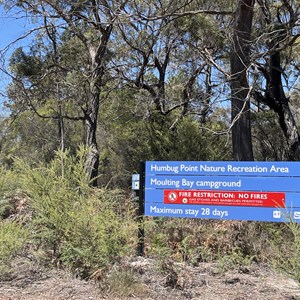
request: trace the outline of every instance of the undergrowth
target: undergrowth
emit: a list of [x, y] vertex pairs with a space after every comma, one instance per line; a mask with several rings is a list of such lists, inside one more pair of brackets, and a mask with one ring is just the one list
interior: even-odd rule
[[148, 255], [163, 256], [170, 256], [179, 261], [185, 261], [194, 264], [201, 262], [212, 262], [224, 257], [234, 257], [233, 261], [243, 260], [262, 261], [269, 255], [269, 245], [265, 242], [272, 237], [267, 224], [252, 222], [228, 221], [219, 221], [209, 220], [154, 218], [146, 222], [146, 227], [147, 237], [149, 241], [148, 247], [146, 248]]
[[217, 263], [218, 271], [223, 272], [228, 270], [246, 267], [250, 266], [254, 263], [264, 263], [274, 267], [288, 274], [300, 282], [300, 225], [292, 222], [288, 223], [273, 223], [257, 222], [235, 221], [223, 221], [188, 219], [152, 218], [146, 222], [147, 241], [146, 250], [147, 255], [159, 258], [163, 263], [167, 257], [180, 262], [186, 262], [192, 265], [196, 265], [202, 262], [213, 262]]
[[22, 160], [15, 160], [14, 171], [19, 174], [18, 182], [28, 198], [27, 204], [32, 212], [32, 218], [25, 224], [31, 234], [29, 236], [23, 232], [21, 227], [7, 219], [5, 226], [1, 225], [4, 240], [13, 231], [12, 240], [19, 241], [0, 248], [0, 257], [9, 257], [7, 253], [15, 253], [21, 244], [30, 239], [32, 255], [43, 264], [53, 264], [70, 269], [81, 277], [86, 278], [95, 270], [117, 261], [122, 255], [130, 253], [136, 242], [134, 237], [137, 230], [134, 218], [134, 208], [121, 190], [96, 189], [91, 188], [85, 172], [84, 163], [85, 150], [81, 149], [76, 156], [72, 156], [65, 152], [58, 152], [55, 159], [48, 166], [41, 165], [31, 166]]
[[[72, 156], [67, 152], [58, 152], [55, 159], [47, 165], [29, 165], [22, 160], [16, 159], [13, 170], [0, 169], [0, 269], [17, 255], [30, 250], [30, 256], [45, 265], [53, 265], [71, 269], [77, 275], [83, 278], [89, 278], [94, 271], [108, 267], [119, 261], [122, 256], [135, 255], [137, 248], [137, 238], [136, 205], [123, 190], [100, 188], [92, 188], [87, 178], [84, 166], [85, 149], [80, 149], [77, 154]], [[204, 220], [194, 219], [145, 218], [145, 250], [146, 256], [155, 258], [163, 262], [166, 258], [175, 261], [196, 265], [202, 262], [217, 262], [222, 271], [256, 262], [269, 262], [300, 280], [300, 230], [299, 225], [292, 223], [283, 224], [252, 222]], [[23, 211], [31, 213], [24, 219], [19, 216]], [[113, 275], [122, 277], [125, 273]]]
[[273, 235], [277, 237], [270, 241], [272, 248], [273, 252], [271, 258], [270, 256], [270, 261], [272, 265], [293, 277], [300, 282], [300, 262], [299, 258], [300, 254], [300, 224], [293, 222], [291, 222], [284, 225], [284, 226], [280, 236], [277, 231], [273, 231]]
[[6, 218], [12, 214], [13, 214], [14, 210], [14, 203], [12, 200], [13, 196], [15, 195], [18, 190], [20, 185], [19, 186], [18, 178], [16, 172], [14, 172], [10, 170], [5, 169], [5, 168], [0, 166], [0, 220]]
[[21, 251], [25, 244], [28, 239], [29, 233], [28, 229], [23, 226], [15, 221], [11, 222], [12, 221], [2, 220], [0, 222], [0, 270], [2, 271], [8, 267], [12, 259]]

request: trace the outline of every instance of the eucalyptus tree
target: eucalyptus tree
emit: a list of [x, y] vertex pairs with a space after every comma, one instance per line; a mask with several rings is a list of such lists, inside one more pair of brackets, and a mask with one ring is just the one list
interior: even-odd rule
[[[127, 86], [140, 91], [140, 95], [148, 104], [148, 116], [149, 120], [156, 117], [163, 123], [170, 119], [169, 126], [170, 130], [174, 130], [182, 117], [192, 113], [200, 123], [205, 123], [206, 118], [220, 95], [220, 87], [224, 83], [224, 79], [217, 78], [217, 70], [211, 62], [211, 58], [221, 57], [225, 39], [221, 25], [224, 16], [232, 14], [231, 8], [220, 10], [217, 4], [213, 5], [207, 1], [149, 1], [141, 2], [131, 2], [131, 10], [136, 12], [131, 16], [127, 22], [119, 25], [121, 39], [118, 50], [119, 58], [116, 70]], [[121, 55], [125, 52], [125, 56]]]
[[[65, 125], [66, 119], [84, 122], [84, 142], [89, 151], [85, 162], [90, 179], [97, 178], [100, 152], [97, 137], [99, 118], [104, 93], [115, 88], [122, 90], [128, 89], [148, 120], [175, 133], [180, 120], [188, 115], [197, 121], [201, 130], [221, 100], [231, 100], [232, 121], [228, 126], [232, 131], [233, 157], [238, 160], [253, 160], [250, 120], [250, 101], [268, 106], [277, 113], [290, 150], [290, 158], [297, 159], [299, 150], [299, 135], [289, 106], [287, 90], [283, 85], [284, 72], [282, 56], [297, 41], [298, 9], [294, 2], [283, 1], [251, 0], [227, 1], [225, 6], [221, 1], [192, 0], [132, 1], [80, 0], [72, 1], [39, 0], [30, 1], [20, 0], [6, 3], [16, 5], [37, 22], [37, 37], [29, 51], [18, 49], [11, 58], [11, 69], [14, 81], [9, 88], [9, 94], [16, 112], [30, 109], [43, 118], [51, 118], [57, 120], [62, 148], [64, 147]], [[156, 139], [156, 127], [151, 138]], [[103, 103], [102, 110], [107, 109]]]
[[258, 15], [258, 20], [256, 28], [256, 38], [257, 42], [253, 44], [256, 50], [254, 64], [254, 78], [263, 78], [255, 81], [253, 92], [254, 97], [258, 104], [265, 105], [275, 112], [278, 117], [279, 123], [286, 140], [286, 145], [288, 154], [286, 158], [290, 160], [300, 160], [300, 138], [294, 114], [291, 107], [289, 99], [299, 75], [297, 55], [295, 51], [297, 44], [297, 40], [300, 35], [299, 31], [300, 25], [299, 16], [300, 10], [298, 1], [289, 1], [285, 0], [279, 1], [259, 0], [257, 13]]
[[[51, 81], [49, 74], [59, 72], [71, 81], [59, 86], [59, 99], [68, 99], [67, 104], [70, 108], [71, 114], [63, 116], [61, 109], [61, 102], [58, 106], [58, 117], [61, 121], [65, 117], [72, 119], [80, 119], [84, 121], [84, 143], [88, 150], [86, 161], [86, 168], [90, 179], [96, 178], [98, 174], [99, 158], [99, 149], [96, 135], [101, 92], [106, 83], [108, 58], [109, 54], [109, 42], [112, 36], [113, 26], [123, 12], [128, 1], [109, 1], [101, 0], [79, 1], [68, 1], [42, 0], [30, 1], [21, 0], [7, 3], [9, 5], [17, 5], [23, 11], [36, 20], [44, 37], [41, 41], [47, 43], [46, 48], [51, 46], [54, 59], [52, 63], [38, 72], [37, 79], [42, 85], [46, 80]], [[31, 101], [31, 93], [37, 82], [29, 88], [25, 86], [25, 91], [30, 92], [26, 100]], [[39, 84], [39, 96], [35, 95], [37, 100], [46, 98]], [[33, 103], [28, 104], [38, 112]], [[72, 48], [71, 43], [81, 49]], [[73, 60], [68, 59], [69, 53]], [[64, 43], [64, 38], [70, 39]], [[68, 42], [70, 47], [65, 47]], [[92, 182], [96, 185], [96, 179]], [[73, 84], [78, 84], [77, 88]]]
[[[221, 71], [229, 80], [231, 88], [231, 108], [232, 119], [231, 124], [233, 155], [236, 160], [254, 160], [252, 147], [251, 114], [252, 103], [261, 110], [267, 107], [275, 112], [278, 118], [281, 129], [285, 137], [288, 154], [285, 159], [294, 160], [299, 160], [299, 134], [293, 111], [291, 107], [289, 99], [299, 75], [296, 49], [299, 39], [299, 1], [243, 0], [237, 2], [236, 9], [231, 24], [224, 32], [228, 34], [228, 43], [231, 47], [230, 51], [230, 73], [226, 67], [222, 69], [222, 63], [226, 63], [226, 59], [219, 63], [207, 54], [207, 57], [217, 69]], [[282, 151], [273, 157], [282, 159]], [[222, 51], [228, 51], [225, 46]]]
[[[234, 19], [231, 43], [232, 47], [230, 60], [231, 66], [230, 76], [232, 103], [232, 137], [234, 157], [238, 160], [253, 160], [251, 124], [251, 101], [260, 110], [268, 108], [274, 111], [278, 118], [281, 129], [285, 137], [288, 154], [285, 159], [294, 160], [300, 160], [300, 153], [299, 134], [293, 112], [289, 102], [289, 96], [297, 79], [296, 69], [293, 63], [295, 55], [294, 48], [299, 35], [299, 5], [298, 1], [246, 0], [238, 1]], [[274, 158], [283, 156], [275, 154]]]
[[251, 129], [250, 118], [250, 91], [247, 76], [247, 70], [250, 64], [250, 54], [253, 12], [255, 0], [239, 0], [237, 6], [234, 19], [232, 42], [232, 47], [230, 59], [231, 71], [231, 85], [232, 129], [232, 139], [233, 153], [235, 160], [246, 160], [250, 161], [254, 159], [253, 155]]

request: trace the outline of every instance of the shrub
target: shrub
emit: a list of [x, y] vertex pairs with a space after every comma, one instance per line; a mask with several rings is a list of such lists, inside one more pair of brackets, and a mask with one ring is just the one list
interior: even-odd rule
[[94, 268], [102, 268], [118, 260], [123, 254], [129, 254], [134, 245], [130, 242], [133, 235], [137, 230], [132, 214], [131, 206], [129, 205], [128, 209], [124, 209], [124, 194], [119, 190], [111, 191], [104, 189], [100, 189], [91, 194], [88, 200], [77, 204], [76, 209], [70, 211], [68, 218], [68, 228], [66, 228], [66, 237], [62, 243], [61, 252], [61, 260], [74, 269], [83, 277], [87, 277]]
[[112, 191], [105, 189], [92, 189], [89, 184], [84, 166], [85, 149], [80, 149], [76, 156], [71, 156], [66, 152], [58, 152], [55, 159], [47, 166], [38, 165], [34, 169], [19, 159], [15, 162], [20, 174], [23, 187], [30, 197], [30, 206], [33, 211], [33, 229], [35, 242], [50, 255], [52, 262], [60, 263], [76, 271], [81, 277], [86, 277], [94, 270], [102, 267], [118, 259], [124, 252], [129, 250], [129, 243], [132, 230], [136, 230], [134, 221], [132, 217], [132, 210], [130, 205], [125, 206], [125, 195], [119, 191]]
[[11, 222], [6, 220], [4, 221], [0, 221], [0, 260], [1, 264], [0, 267], [2, 267], [10, 262], [10, 261], [15, 255], [19, 253], [27, 239], [29, 234], [28, 230], [21, 225], [16, 222]]
[[283, 224], [281, 230], [276, 230], [274, 234], [274, 239], [270, 241], [273, 251], [272, 255], [268, 260], [277, 268], [292, 276], [300, 282], [300, 262], [299, 258], [300, 254], [300, 224], [298, 223], [291, 222]]
[[16, 174], [10, 170], [6, 170], [6, 169], [0, 166], [0, 220], [8, 217], [13, 213], [14, 209], [14, 195], [18, 189], [19, 186]]
[[270, 257], [270, 244], [265, 241], [273, 240], [274, 236], [270, 231], [270, 227], [279, 230], [267, 223], [253, 222], [212, 220], [155, 218], [149, 218], [146, 224], [146, 250], [148, 254], [160, 257], [171, 257], [176, 260], [185, 261], [194, 265], [200, 262], [205, 262], [216, 261], [226, 257], [226, 259], [231, 265], [248, 264], [252, 261], [260, 262], [266, 260], [266, 257]]

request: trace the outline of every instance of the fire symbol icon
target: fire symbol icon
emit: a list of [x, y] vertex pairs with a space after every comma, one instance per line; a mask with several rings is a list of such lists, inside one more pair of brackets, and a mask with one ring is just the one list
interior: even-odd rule
[[168, 198], [170, 202], [176, 202], [177, 198], [177, 194], [175, 192], [171, 192], [168, 194]]

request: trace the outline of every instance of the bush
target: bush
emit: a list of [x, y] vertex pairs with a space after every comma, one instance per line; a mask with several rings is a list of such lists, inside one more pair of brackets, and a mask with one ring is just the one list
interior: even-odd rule
[[85, 149], [80, 149], [75, 157], [64, 153], [58, 152], [55, 159], [47, 166], [38, 165], [34, 169], [22, 161], [17, 160], [15, 165], [21, 175], [22, 187], [28, 194], [30, 198], [29, 204], [33, 212], [33, 234], [35, 243], [48, 254], [53, 262], [62, 264], [76, 271], [81, 277], [86, 277], [94, 270], [102, 267], [118, 259], [125, 251], [129, 251], [130, 241], [132, 230], [136, 230], [132, 215], [133, 211], [130, 204], [126, 205], [125, 196], [122, 192], [103, 189], [92, 189], [89, 184], [84, 166]]
[[91, 271], [97, 268], [102, 268], [114, 262], [119, 260], [120, 256], [130, 253], [133, 246], [131, 239], [137, 231], [136, 224], [134, 221], [130, 205], [124, 210], [124, 194], [119, 190], [111, 191], [105, 189], [101, 189], [96, 191], [89, 197], [88, 201], [80, 202], [74, 210], [70, 211], [68, 219], [68, 227], [66, 230], [67, 235], [62, 244], [61, 251], [61, 260], [66, 264], [74, 269], [83, 277], [89, 276]]
[[1, 261], [0, 267], [2, 268], [11, 261], [11, 260], [23, 247], [27, 239], [29, 234], [28, 230], [21, 225], [16, 222], [4, 221], [0, 221], [0, 263]]
[[266, 261], [266, 257], [270, 257], [271, 252], [270, 248], [270, 244], [266, 242], [272, 240], [275, 236], [270, 232], [273, 227], [275, 231], [280, 229], [267, 223], [255, 222], [231, 221], [211, 220], [156, 218], [149, 218], [146, 224], [146, 250], [149, 255], [153, 255], [159, 257], [170, 257], [176, 260], [185, 261], [194, 265], [203, 262], [219, 261], [223, 263], [226, 257], [226, 262], [230, 261], [230, 265], [247, 264], [253, 261], [259, 262]]
[[273, 229], [274, 239], [270, 241], [273, 251], [272, 255], [268, 260], [277, 268], [292, 276], [300, 282], [300, 262], [299, 258], [300, 254], [300, 224], [298, 223], [291, 222], [283, 224], [281, 230], [276, 230], [275, 233]]
[[19, 186], [16, 174], [15, 173], [0, 166], [0, 220], [8, 217], [13, 213], [14, 209], [14, 196]]

